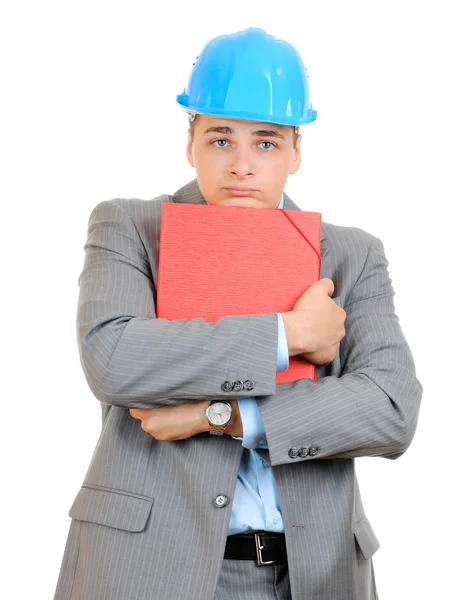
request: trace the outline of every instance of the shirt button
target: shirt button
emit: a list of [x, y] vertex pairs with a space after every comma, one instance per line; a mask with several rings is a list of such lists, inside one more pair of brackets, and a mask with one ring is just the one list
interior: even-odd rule
[[262, 464], [264, 468], [265, 469], [269, 469], [270, 467], [270, 465], [264, 460], [262, 460]]
[[224, 494], [219, 494], [215, 497], [214, 502], [214, 506], [217, 508], [221, 508], [225, 507], [228, 503], [228, 496]]
[[309, 449], [309, 453], [308, 451], [309, 456], [314, 456], [316, 455], [318, 451], [318, 447], [316, 446], [311, 446]]
[[289, 449], [288, 454], [290, 458], [295, 459], [299, 454], [299, 450], [297, 449], [299, 448], [293, 447]]
[[276, 526], [279, 522], [280, 524], [280, 518], [276, 517], [273, 518], [273, 522]]
[[265, 447], [267, 443], [266, 439], [263, 438], [259, 440], [259, 446], [261, 447]]

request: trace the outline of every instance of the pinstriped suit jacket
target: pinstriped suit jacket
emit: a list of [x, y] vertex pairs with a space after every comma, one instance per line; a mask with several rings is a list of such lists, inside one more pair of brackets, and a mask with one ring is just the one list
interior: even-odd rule
[[[91, 390], [102, 404], [103, 420], [102, 430], [89, 469], [70, 511], [72, 521], [54, 600], [213, 599], [221, 564], [232, 504], [217, 509], [213, 501], [220, 492], [232, 500], [242, 451], [240, 443], [226, 435], [220, 438], [202, 434], [184, 441], [159, 442], [143, 431], [127, 410], [132, 407], [148, 408], [211, 398], [247, 397], [251, 392], [222, 392], [222, 382], [251, 379], [265, 426], [269, 449], [259, 451], [272, 466], [284, 519], [293, 600], [367, 600], [376, 598], [371, 559], [379, 544], [364, 513], [352, 459], [361, 456], [399, 457], [407, 448], [415, 432], [422, 389], [416, 378], [413, 360], [394, 311], [393, 292], [381, 241], [362, 230], [324, 224], [322, 239], [322, 276], [333, 279], [336, 299], [347, 311], [346, 333], [333, 364], [318, 368], [318, 381], [304, 380], [276, 385], [277, 318], [275, 314], [227, 317], [212, 325], [200, 320], [170, 322], [154, 318], [161, 209], [163, 202], [203, 203], [196, 180], [171, 195], [149, 200], [116, 200], [99, 203], [91, 215], [80, 284], [78, 335], [82, 365]], [[288, 454], [290, 447], [312, 447], [319, 449], [315, 455], [292, 459]], [[284, 209], [300, 210], [286, 194]]]

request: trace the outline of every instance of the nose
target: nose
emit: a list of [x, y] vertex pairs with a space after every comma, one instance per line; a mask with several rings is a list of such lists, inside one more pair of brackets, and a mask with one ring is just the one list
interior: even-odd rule
[[236, 176], [241, 179], [251, 176], [254, 172], [252, 157], [251, 153], [248, 149], [244, 148], [237, 148], [233, 154], [229, 169], [229, 173]]

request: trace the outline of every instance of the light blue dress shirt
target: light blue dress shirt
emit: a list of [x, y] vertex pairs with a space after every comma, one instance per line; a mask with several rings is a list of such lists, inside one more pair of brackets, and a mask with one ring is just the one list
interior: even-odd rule
[[[264, 425], [255, 398], [251, 397], [237, 400], [242, 420], [243, 432], [242, 443], [244, 450], [238, 474], [229, 527], [228, 535], [246, 532], [250, 530], [262, 530], [278, 532], [283, 532], [283, 521], [273, 475], [269, 464], [260, 457], [254, 449], [267, 447]], [[277, 371], [287, 371], [289, 364], [288, 348], [282, 314], [277, 312], [278, 326]], [[277, 208], [284, 208], [284, 198], [283, 193]]]
[[[254, 448], [267, 448], [267, 443], [263, 421], [255, 399], [251, 398], [237, 399], [241, 415], [243, 428], [242, 444], [244, 448], [242, 459], [238, 473], [229, 526], [228, 535], [246, 532], [250, 530], [261, 530], [279, 532], [283, 532], [284, 528], [280, 506], [273, 475], [270, 465], [260, 457]], [[287, 340], [282, 315], [277, 312], [278, 318], [279, 332], [277, 354], [277, 371], [287, 370], [289, 362]]]

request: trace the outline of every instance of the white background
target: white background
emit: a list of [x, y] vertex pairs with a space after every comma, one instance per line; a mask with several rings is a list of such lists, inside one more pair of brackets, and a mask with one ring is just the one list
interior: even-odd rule
[[322, 212], [324, 221], [363, 228], [383, 239], [395, 290], [396, 311], [415, 358], [424, 395], [417, 435], [409, 451], [399, 460], [359, 459], [358, 468], [366, 510], [382, 545], [374, 560], [381, 600], [464, 598], [465, 495], [463, 454], [465, 435], [464, 346], [464, 274], [463, 225], [466, 97], [464, 89], [465, 23], [460, 16], [460, 2], [399, 1], [281, 2], [157, 2], [19, 0], [3, 4], [0, 15], [1, 97], [0, 123], [2, 306], [2, 494], [2, 550], [0, 596], [6, 599], [52, 599], [69, 524], [67, 513], [87, 469], [100, 428], [100, 408], [83, 378], [75, 338], [75, 312], [88, 216], [97, 202], [116, 197], [150, 198], [175, 191], [195, 176], [184, 155], [187, 121], [174, 99], [184, 88], [194, 59], [209, 38], [257, 25], [297, 46], [309, 71], [313, 106], [320, 112], [317, 121], [303, 129], [303, 164], [299, 173], [289, 179], [287, 191], [302, 209]]

